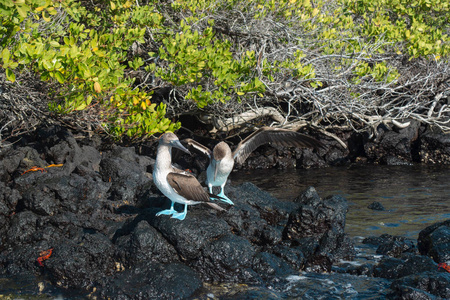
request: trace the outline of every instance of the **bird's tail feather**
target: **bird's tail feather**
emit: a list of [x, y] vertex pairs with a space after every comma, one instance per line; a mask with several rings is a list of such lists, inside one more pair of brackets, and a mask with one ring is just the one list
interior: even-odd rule
[[206, 202], [206, 204], [215, 209], [219, 211], [225, 211], [225, 209], [218, 205], [214, 203], [210, 202]]
[[218, 195], [212, 194], [213, 193], [208, 193], [209, 197], [217, 200], [226, 200], [226, 199]]
[[[206, 202], [206, 204], [215, 209], [221, 211], [225, 211], [225, 209], [218, 205], [212, 202]], [[222, 197], [214, 194], [208, 193], [209, 197], [214, 199], [221, 200], [226, 200]]]

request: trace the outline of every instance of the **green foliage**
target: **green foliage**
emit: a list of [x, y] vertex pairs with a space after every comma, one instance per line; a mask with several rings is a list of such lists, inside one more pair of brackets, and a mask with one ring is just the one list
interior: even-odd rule
[[361, 62], [354, 68], [353, 74], [358, 75], [354, 79], [354, 83], [358, 84], [367, 77], [373, 79], [378, 82], [384, 81], [391, 82], [397, 78], [399, 74], [395, 69], [391, 70], [388, 68], [384, 62], [380, 63], [376, 63], [372, 66], [365, 62]]
[[[228, 101], [232, 92], [240, 95], [256, 93], [263, 93], [265, 89], [254, 76], [254, 71], [256, 64], [255, 52], [247, 51], [239, 60], [232, 57], [231, 42], [227, 40], [220, 40], [214, 37], [213, 27], [208, 27], [202, 32], [194, 31], [185, 22], [181, 21], [181, 32], [173, 34], [166, 34], [161, 40], [161, 45], [156, 53], [148, 53], [154, 57], [158, 57], [162, 61], [167, 63], [151, 64], [145, 69], [154, 73], [163, 80], [176, 86], [193, 85], [185, 98], [195, 101], [200, 109], [216, 101]], [[214, 87], [213, 91], [204, 91], [199, 85], [207, 80], [213, 81]]]
[[362, 19], [362, 22], [358, 28], [358, 34], [366, 37], [375, 42], [383, 39], [386, 44], [391, 43], [399, 54], [406, 52], [412, 57], [426, 57], [432, 55], [438, 59], [443, 56], [447, 56], [450, 52], [449, 37], [442, 29], [448, 27], [448, 21], [450, 17], [450, 5], [448, 1], [442, 0], [395, 0], [391, 1], [385, 0], [344, 0], [345, 10], [346, 14], [350, 14]]
[[[37, 28], [37, 25], [26, 19], [30, 12], [34, 12], [34, 16], [37, 20], [41, 17], [45, 20], [49, 20], [49, 16], [57, 14], [50, 0], [19, 0], [15, 1], [9, 0], [5, 0], [0, 3], [0, 14], [2, 26], [0, 28], [0, 47], [2, 50], [2, 66], [5, 70], [7, 79], [14, 83], [16, 77], [13, 71], [19, 64], [13, 58], [14, 54], [7, 48], [17, 43], [15, 36], [21, 32], [25, 32]], [[24, 30], [22, 27], [24, 22], [26, 26]]]
[[[345, 0], [335, 1], [331, 6], [329, 1], [316, 1], [313, 6], [310, 0], [265, 1], [261, 0], [250, 1], [228, 0], [224, 1], [206, 0], [177, 0], [172, 3], [172, 8], [182, 12], [186, 17], [181, 21], [180, 28], [181, 33], [166, 35], [158, 52], [153, 55], [167, 61], [167, 65], [153, 65], [146, 70], [153, 71], [162, 79], [178, 86], [190, 86], [186, 97], [195, 101], [200, 108], [217, 101], [226, 101], [233, 92], [240, 97], [256, 94], [263, 95], [266, 89], [262, 82], [272, 82], [277, 75], [289, 76], [298, 80], [307, 82], [311, 88], [320, 89], [323, 85], [322, 80], [317, 80], [315, 66], [304, 61], [305, 55], [297, 51], [281, 60], [255, 59], [255, 52], [247, 52], [238, 59], [232, 55], [235, 45], [223, 38], [219, 39], [213, 34], [214, 20], [208, 20], [210, 26], [200, 33], [192, 32], [191, 26], [210, 16], [212, 11], [220, 12], [235, 10], [251, 13], [255, 19], [262, 19], [271, 14], [291, 27], [299, 27], [312, 41], [308, 45], [312, 52], [320, 49], [322, 55], [339, 55], [343, 57], [332, 66], [337, 70], [343, 67], [355, 66], [351, 74], [355, 84], [368, 79], [378, 82], [394, 82], [400, 75], [393, 65], [386, 62], [369, 64], [372, 53], [358, 58], [352, 57], [354, 53], [365, 52], [374, 44], [378, 45], [375, 54], [390, 53], [394, 52], [400, 54], [405, 50], [404, 35], [397, 23], [398, 19], [391, 19], [391, 14], [389, 10], [384, 11], [380, 8], [385, 4], [359, 0]], [[435, 51], [439, 48], [422, 47], [424, 42], [414, 42], [406, 48], [411, 57], [432, 54], [438, 57], [447, 53]], [[364, 13], [365, 22], [358, 21], [361, 17], [353, 7], [357, 5], [373, 14]], [[214, 78], [215, 89], [205, 89], [208, 78]], [[383, 11], [385, 18], [376, 18], [376, 11]], [[253, 72], [258, 66], [260, 73]], [[444, 37], [435, 33], [437, 39]], [[215, 66], [209, 62], [218, 62]], [[279, 40], [282, 44], [288, 41]], [[390, 8], [395, 7], [393, 3]]]
[[[134, 87], [134, 79], [125, 75], [132, 70], [145, 71], [154, 75], [158, 82], [178, 87], [187, 101], [193, 101], [200, 109], [215, 103], [262, 98], [267, 95], [268, 86], [286, 78], [295, 80], [313, 91], [328, 85], [320, 64], [322, 58], [327, 60], [327, 68], [336, 74], [345, 69], [346, 80], [353, 85], [349, 97], [359, 97], [358, 85], [365, 82], [395, 84], [400, 75], [397, 65], [384, 57], [439, 59], [447, 58], [450, 52], [450, 43], [448, 35], [449, 2], [444, 0], [337, 0], [333, 1], [289, 0], [174, 0], [169, 4], [156, 0], [136, 3], [130, 0], [102, 0], [94, 1], [68, 0], [4, 0], [0, 5], [1, 22], [0, 37], [1, 62], [7, 79], [14, 82], [21, 71], [32, 71], [39, 75], [41, 80], [53, 83], [54, 89], [48, 92], [56, 101], [49, 106], [52, 111], [63, 114], [79, 111], [93, 111], [112, 134], [134, 136], [177, 130], [179, 123], [173, 123], [165, 117], [166, 106], [151, 103], [151, 87], [146, 91]], [[238, 30], [253, 24], [263, 24], [266, 19], [288, 34], [277, 35], [269, 32], [271, 47], [280, 47], [284, 52], [271, 49], [277, 55], [265, 56], [264, 48], [259, 50], [258, 37], [253, 37], [255, 44], [240, 43]], [[234, 33], [218, 30], [224, 21], [216, 16], [236, 16], [246, 23], [237, 25]], [[139, 57], [129, 52], [133, 45], [145, 45], [146, 53]]]
[[[99, 7], [92, 13], [75, 0], [66, 0], [56, 9], [70, 16], [64, 18], [61, 27], [55, 26], [50, 30], [44, 30], [43, 26], [52, 19], [45, 13], [50, 11], [49, 15], [56, 15], [56, 10], [51, 1], [30, 1], [30, 5], [4, 7], [3, 22], [15, 30], [4, 30], [2, 56], [3, 64], [8, 80], [15, 81], [14, 73], [27, 69], [36, 72], [43, 81], [59, 82], [59, 87], [50, 94], [58, 100], [50, 104], [50, 110], [65, 114], [75, 111], [92, 109], [104, 123], [103, 126], [116, 136], [126, 134], [131, 137], [178, 129], [180, 125], [165, 118], [165, 105], [150, 104], [151, 95], [132, 87], [133, 79], [123, 77], [126, 67], [137, 69], [143, 65], [142, 59], [137, 57], [127, 62], [127, 51], [133, 43], [144, 43], [144, 37], [148, 25], [155, 27], [161, 26], [162, 18], [160, 14], [150, 11], [148, 7], [132, 6], [130, 1], [121, 1], [109, 2], [109, 6]], [[39, 20], [41, 15], [45, 23], [29, 21], [32, 19]], [[11, 37], [13, 33], [18, 37], [13, 42]], [[16, 29], [20, 25], [25, 26], [23, 30]]]

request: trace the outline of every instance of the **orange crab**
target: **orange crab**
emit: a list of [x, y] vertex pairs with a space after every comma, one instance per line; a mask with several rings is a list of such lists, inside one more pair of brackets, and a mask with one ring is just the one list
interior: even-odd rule
[[64, 165], [62, 164], [53, 164], [49, 165], [43, 168], [35, 166], [32, 167], [28, 170], [24, 171], [21, 175], [25, 175], [23, 174], [33, 171], [37, 171], [46, 172], [45, 168], [56, 167], [60, 167]]
[[51, 256], [53, 248], [50, 248], [50, 249], [40, 252], [40, 256], [37, 259], [37, 263], [38, 261], [39, 265], [43, 267], [44, 266], [43, 261], [48, 259]]
[[23, 174], [33, 171], [39, 171], [43, 172], [47, 171], [43, 168], [35, 166], [32, 167], [28, 170], [24, 171], [21, 175], [25, 175]]
[[442, 268], [448, 272], [450, 273], [450, 265], [449, 265], [445, 263], [439, 263], [438, 266], [438, 271], [441, 267]]

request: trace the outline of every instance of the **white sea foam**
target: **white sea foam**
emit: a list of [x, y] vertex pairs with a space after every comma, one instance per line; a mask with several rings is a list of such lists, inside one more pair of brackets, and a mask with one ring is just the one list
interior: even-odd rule
[[296, 275], [290, 275], [285, 278], [290, 282], [293, 282], [303, 280], [308, 278], [306, 276]]
[[339, 263], [344, 264], [344, 263], [352, 265], [358, 266], [362, 265], [362, 263], [358, 261], [354, 261], [340, 260]]

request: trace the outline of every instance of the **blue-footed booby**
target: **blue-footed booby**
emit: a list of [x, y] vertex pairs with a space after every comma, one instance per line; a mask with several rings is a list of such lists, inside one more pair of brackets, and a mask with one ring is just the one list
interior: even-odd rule
[[[174, 133], [169, 132], [162, 135], [159, 139], [159, 144], [157, 150], [156, 160], [153, 171], [153, 180], [158, 189], [172, 202], [170, 208], [159, 212], [155, 215], [170, 215], [175, 218], [183, 221], [187, 213], [187, 206], [205, 203], [218, 210], [225, 210], [212, 202], [211, 199], [220, 199], [220, 197], [206, 192], [196, 178], [188, 172], [176, 168], [172, 166], [172, 157], [171, 159], [172, 146], [190, 154], [189, 150], [184, 147], [180, 142], [178, 138]], [[174, 202], [184, 204], [184, 211], [180, 213], [174, 209]]]
[[218, 196], [224, 199], [225, 203], [234, 204], [224, 193], [224, 189], [227, 179], [233, 168], [235, 162], [242, 164], [253, 151], [260, 146], [268, 143], [286, 146], [307, 147], [318, 148], [324, 145], [315, 139], [306, 135], [290, 130], [280, 128], [266, 127], [262, 127], [251, 134], [239, 143], [233, 152], [228, 144], [222, 141], [215, 146], [212, 151], [208, 148], [192, 139], [184, 139], [183, 142], [187, 145], [189, 149], [194, 150], [208, 156], [210, 161], [206, 171], [207, 175], [206, 182], [211, 195], [213, 186], [220, 186], [220, 191]]

